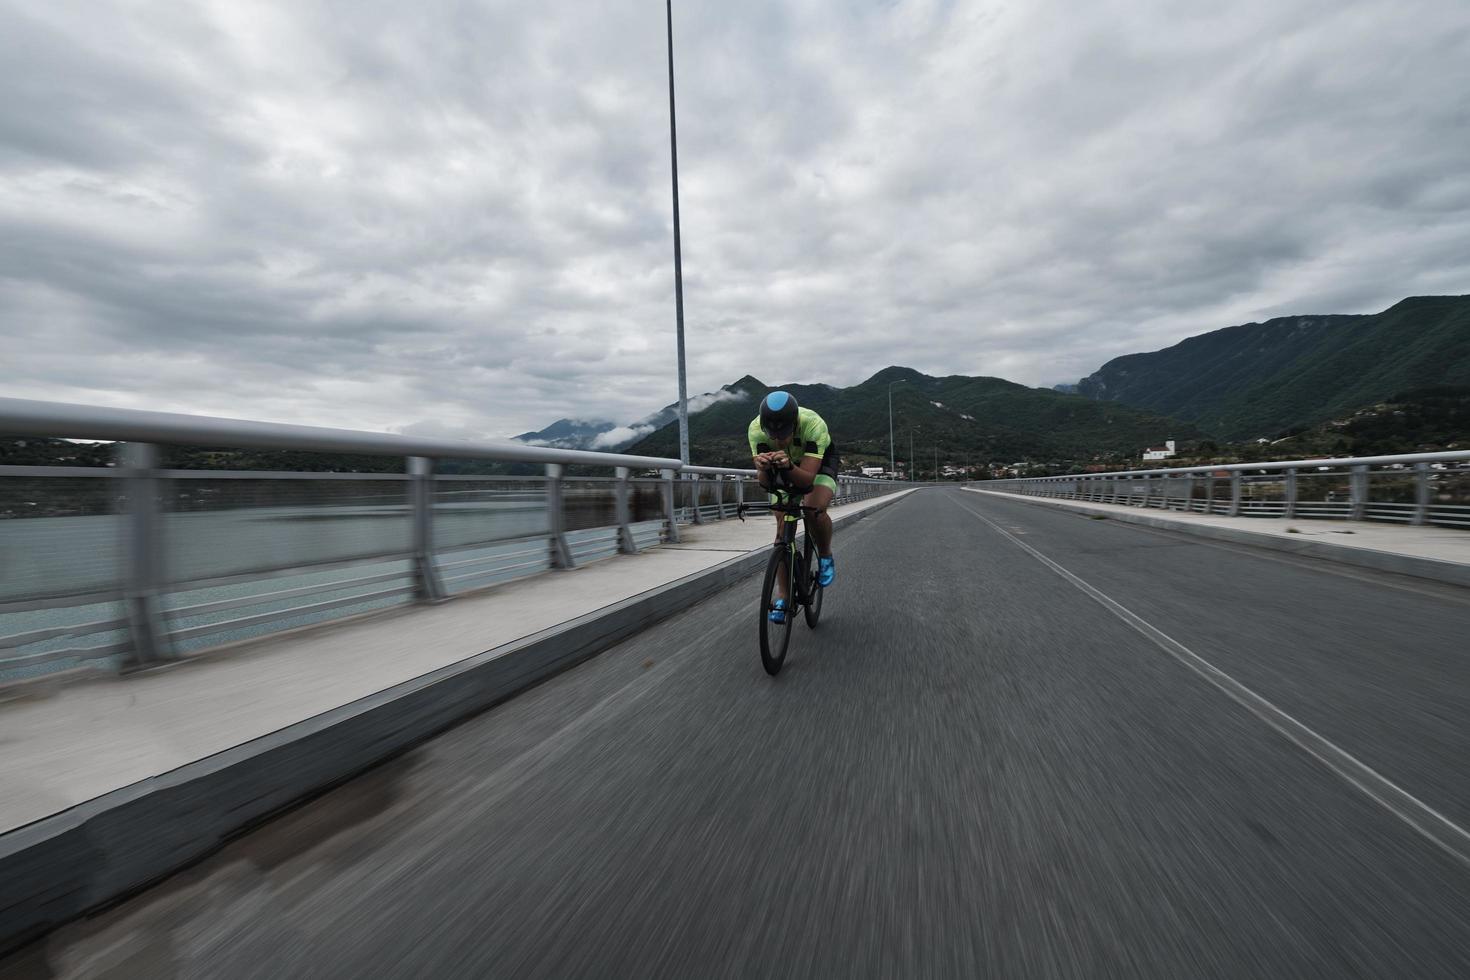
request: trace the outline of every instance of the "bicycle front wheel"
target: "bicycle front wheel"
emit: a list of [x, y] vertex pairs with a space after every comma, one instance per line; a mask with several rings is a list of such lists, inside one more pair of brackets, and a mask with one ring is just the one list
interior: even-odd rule
[[819, 567], [819, 556], [815, 543], [808, 534], [805, 545], [803, 566], [808, 577], [804, 584], [807, 600], [804, 610], [806, 625], [813, 630], [818, 624], [821, 613], [824, 590], [818, 583]]
[[[760, 610], [760, 645], [762, 665], [769, 675], [774, 676], [781, 670], [788, 649], [791, 629], [795, 613], [788, 553], [786, 547], [775, 547], [772, 552], [765, 574]], [[784, 624], [770, 622], [769, 614], [778, 595], [776, 587], [778, 581], [785, 581], [787, 585], [787, 606]]]

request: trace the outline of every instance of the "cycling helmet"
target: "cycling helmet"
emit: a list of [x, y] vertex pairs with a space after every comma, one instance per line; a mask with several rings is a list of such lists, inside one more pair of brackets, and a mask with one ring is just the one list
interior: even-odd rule
[[760, 405], [760, 423], [763, 430], [774, 438], [780, 440], [790, 437], [794, 432], [798, 417], [798, 405], [796, 399], [785, 391], [776, 391], [767, 395]]

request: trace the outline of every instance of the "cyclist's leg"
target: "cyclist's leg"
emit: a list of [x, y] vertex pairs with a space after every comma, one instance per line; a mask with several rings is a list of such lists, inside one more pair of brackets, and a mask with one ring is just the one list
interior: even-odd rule
[[803, 500], [803, 505], [818, 509], [818, 514], [806, 518], [807, 530], [814, 538], [820, 557], [831, 557], [832, 525], [827, 510], [833, 499], [837, 488], [836, 480], [840, 465], [837, 449], [834, 443], [829, 448], [814, 479], [812, 487]]
[[807, 530], [817, 548], [819, 559], [815, 571], [818, 583], [825, 588], [835, 581], [835, 564], [831, 549], [833, 530], [828, 508], [835, 496], [837, 487], [836, 478], [839, 471], [839, 459], [834, 445], [824, 457], [822, 465], [804, 502], [808, 506], [814, 508], [816, 512], [807, 519]]
[[[777, 576], [775, 588], [775, 598], [782, 600], [789, 608], [789, 600], [786, 576]], [[775, 522], [775, 544], [781, 544], [786, 516], [783, 512], [774, 512]], [[770, 499], [774, 505], [778, 500], [777, 495], [771, 494]]]
[[[830, 557], [833, 532], [831, 520], [827, 510], [833, 498], [833, 490], [829, 487], [815, 484], [802, 501], [803, 506], [816, 509], [817, 513], [805, 516], [807, 532], [813, 535], [820, 556]], [[817, 480], [822, 482], [823, 478], [819, 473]]]

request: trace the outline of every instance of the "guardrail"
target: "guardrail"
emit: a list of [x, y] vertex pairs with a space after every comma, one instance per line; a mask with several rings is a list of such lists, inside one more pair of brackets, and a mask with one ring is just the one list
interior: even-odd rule
[[1159, 509], [1236, 516], [1364, 520], [1470, 528], [1470, 451], [1299, 460], [993, 480], [970, 483], [975, 488]]
[[[677, 459], [535, 447], [509, 441], [472, 442], [0, 398], [0, 435], [115, 441], [114, 466], [0, 466], [0, 683], [68, 670], [129, 669], [163, 663], [232, 642], [412, 602], [438, 602], [515, 578], [679, 540], [680, 525], [729, 518], [746, 499], [765, 507], [753, 470], [681, 465]], [[406, 459], [404, 473], [279, 472], [164, 469], [161, 445], [390, 455]], [[435, 472], [435, 461], [447, 459], [531, 463], [545, 467], [539, 476], [493, 476]], [[889, 492], [908, 484], [843, 477], [839, 481], [838, 503]], [[568, 476], [569, 465], [611, 471], [607, 476]]]

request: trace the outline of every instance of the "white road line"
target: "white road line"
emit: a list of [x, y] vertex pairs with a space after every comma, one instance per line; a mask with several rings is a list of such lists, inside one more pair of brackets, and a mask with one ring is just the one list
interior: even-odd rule
[[1470, 866], [1470, 832], [1463, 828], [1260, 695], [1251, 690], [1111, 598], [981, 514], [951, 497], [960, 507], [1021, 548], [1231, 698], [1437, 846], [1464, 863]]

